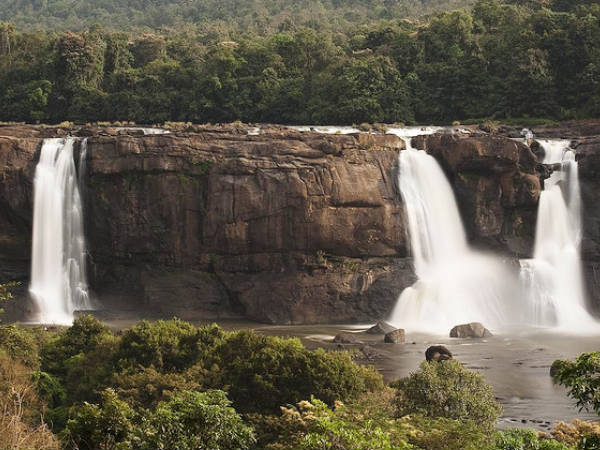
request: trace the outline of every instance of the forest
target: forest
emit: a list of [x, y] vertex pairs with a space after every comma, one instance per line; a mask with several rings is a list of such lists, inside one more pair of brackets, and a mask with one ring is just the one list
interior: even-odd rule
[[[126, 13], [115, 6], [118, 2], [76, 2], [79, 6], [70, 8], [67, 1], [11, 0], [1, 13], [0, 36], [0, 121], [47, 122], [133, 121], [148, 125], [167, 121], [205, 123], [240, 121], [297, 124], [412, 123], [451, 123], [456, 121], [528, 119], [565, 120], [598, 117], [600, 109], [600, 5], [593, 1], [518, 1], [480, 0], [471, 7], [407, 20], [409, 2], [368, 1], [309, 3], [322, 9], [321, 20], [288, 20], [280, 18], [294, 13], [284, 2], [240, 2], [219, 8], [216, 2], [171, 2], [168, 15], [160, 13], [167, 2], [153, 1], [152, 13], [172, 22], [123, 31], [114, 15], [131, 17], [134, 25], [146, 2], [129, 2]], [[71, 31], [32, 31], [27, 20], [58, 29], [69, 28], [71, 14], [78, 14]], [[415, 2], [414, 11], [428, 12], [432, 2]], [[353, 18], [349, 11], [362, 9], [366, 13]], [[261, 28], [260, 23], [272, 15], [276, 19]], [[252, 16], [251, 23], [241, 23]]]

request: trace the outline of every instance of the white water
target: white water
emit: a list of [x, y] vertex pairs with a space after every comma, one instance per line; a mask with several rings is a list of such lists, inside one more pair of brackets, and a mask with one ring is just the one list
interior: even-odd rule
[[516, 277], [498, 260], [489, 255], [474, 251], [469, 246], [451, 186], [436, 160], [425, 152], [412, 149], [409, 136], [403, 136], [408, 149], [399, 153], [399, 184], [407, 215], [412, 255], [418, 282], [403, 291], [390, 318], [391, 323], [406, 330], [445, 334], [455, 325], [476, 321], [483, 322], [488, 328], [498, 328], [511, 320], [511, 301], [514, 297], [513, 289], [517, 282]]
[[[83, 229], [82, 205], [78, 184], [78, 177], [73, 156], [75, 138], [47, 139], [43, 143], [39, 162], [36, 168], [34, 184], [34, 203], [31, 282], [30, 292], [37, 308], [34, 319], [38, 323], [72, 324], [74, 311], [92, 309], [88, 293], [85, 262], [86, 250]], [[81, 158], [80, 167], [85, 170], [85, 159]], [[86, 142], [82, 149], [82, 156], [86, 149]]]
[[539, 140], [545, 151], [543, 162], [547, 164], [560, 164], [560, 168], [556, 169], [549, 179], [545, 180], [539, 204], [534, 255], [533, 259], [521, 261], [521, 277], [528, 306], [524, 312], [536, 327], [551, 327], [570, 332], [586, 332], [600, 329], [597, 324], [587, 311], [580, 251], [582, 232], [580, 187], [578, 177], [578, 167], [573, 150], [569, 149], [570, 141], [558, 140]]

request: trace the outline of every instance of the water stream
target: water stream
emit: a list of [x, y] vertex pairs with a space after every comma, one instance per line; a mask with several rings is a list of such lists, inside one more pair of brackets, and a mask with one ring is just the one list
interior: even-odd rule
[[[88, 294], [85, 262], [86, 256], [86, 247], [83, 229], [82, 203], [79, 188], [79, 180], [74, 159], [74, 146], [77, 139], [68, 137], [63, 139], [46, 139], [43, 143], [39, 162], [36, 168], [34, 183], [34, 201], [32, 257], [30, 293], [34, 301], [36, 309], [33, 320], [40, 323], [55, 324], [72, 324], [74, 311], [93, 309]], [[83, 156], [80, 160], [80, 169], [85, 170], [85, 162]], [[84, 143], [81, 153], [84, 155], [87, 143]]]

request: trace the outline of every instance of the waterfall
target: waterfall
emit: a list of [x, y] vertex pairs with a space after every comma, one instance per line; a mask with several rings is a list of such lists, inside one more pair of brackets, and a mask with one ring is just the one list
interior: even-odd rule
[[405, 205], [415, 270], [418, 280], [414, 285], [404, 290], [398, 300], [390, 319], [395, 325], [413, 331], [421, 331], [446, 334], [457, 324], [479, 321], [492, 328], [501, 326], [509, 320], [510, 299], [514, 297], [512, 290], [517, 283], [516, 277], [498, 260], [488, 255], [473, 250], [469, 247], [454, 195], [449, 182], [436, 160], [425, 152], [412, 149], [409, 139], [405, 139], [407, 143], [407, 150], [399, 152], [399, 184], [402, 197]]
[[[34, 198], [32, 260], [30, 292], [37, 308], [35, 321], [42, 323], [71, 324], [74, 311], [92, 309], [88, 293], [85, 262], [86, 250], [83, 228], [82, 205], [78, 184], [79, 180], [74, 160], [74, 151], [75, 137], [60, 139], [46, 139], [43, 144], [39, 162], [36, 168], [34, 183]], [[85, 171], [85, 154], [87, 142], [83, 141], [80, 160], [80, 169]]]
[[559, 140], [539, 140], [546, 153], [542, 163], [560, 165], [545, 182], [539, 205], [534, 253], [533, 259], [521, 260], [521, 278], [528, 307], [524, 312], [533, 324], [540, 327], [555, 327], [566, 331], [577, 332], [597, 329], [597, 324], [586, 309], [586, 305], [580, 249], [582, 236], [581, 199], [578, 175], [578, 167], [573, 150], [569, 148], [569, 141]]

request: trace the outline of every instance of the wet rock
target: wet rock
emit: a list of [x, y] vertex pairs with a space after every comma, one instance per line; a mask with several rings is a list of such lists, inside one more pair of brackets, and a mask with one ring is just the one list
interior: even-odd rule
[[549, 371], [550, 376], [553, 378], [555, 377], [559, 370], [561, 361], [559, 360], [557, 360], [552, 363], [552, 364]]
[[334, 343], [343, 344], [360, 344], [361, 342], [355, 334], [351, 333], [341, 333], [337, 335], [336, 335], [333, 340]]
[[427, 362], [435, 361], [437, 362], [446, 360], [453, 359], [453, 356], [450, 350], [446, 347], [442, 345], [437, 345], [435, 346], [431, 346], [426, 350], [425, 354]]
[[385, 334], [384, 341], [386, 343], [394, 343], [392, 344], [404, 343], [405, 339], [405, 330], [403, 329], [397, 329], [392, 331]]
[[480, 338], [491, 337], [492, 333], [484, 327], [481, 323], [475, 322], [456, 326], [450, 331], [450, 338]]
[[369, 345], [361, 346], [358, 352], [355, 356], [355, 360], [356, 359], [367, 361], [374, 361], [378, 360], [385, 359], [385, 356], [376, 349]]
[[386, 334], [393, 331], [397, 329], [397, 328], [390, 324], [384, 321], [379, 321], [377, 324], [367, 330], [366, 329], [366, 333], [371, 334]]

